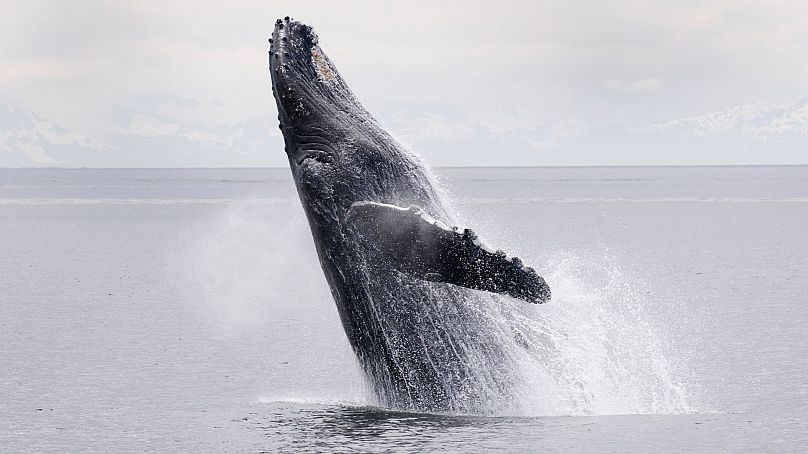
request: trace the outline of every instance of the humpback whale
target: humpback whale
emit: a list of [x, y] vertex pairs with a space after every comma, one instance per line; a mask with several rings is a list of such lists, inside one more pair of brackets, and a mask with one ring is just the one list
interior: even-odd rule
[[492, 305], [543, 303], [550, 299], [550, 290], [543, 278], [516, 258], [484, 245], [472, 230], [455, 227], [425, 165], [383, 129], [362, 106], [321, 47], [311, 27], [288, 17], [277, 20], [270, 40], [269, 69], [287, 155], [294, 182], [309, 225], [321, 266], [333, 296], [344, 331], [381, 405], [412, 411], [441, 411], [488, 414], [497, 406], [507, 405], [518, 377], [511, 372], [513, 356], [501, 344], [501, 328], [493, 327], [486, 308]]

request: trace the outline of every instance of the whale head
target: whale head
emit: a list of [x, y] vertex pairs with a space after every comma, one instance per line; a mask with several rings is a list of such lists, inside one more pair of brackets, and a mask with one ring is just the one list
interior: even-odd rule
[[334, 164], [341, 156], [341, 143], [351, 128], [360, 125], [370, 117], [353, 95], [331, 61], [319, 46], [317, 36], [310, 26], [287, 18], [278, 19], [270, 42], [269, 65], [273, 89], [279, 113], [280, 128], [284, 135], [286, 151], [293, 170], [319, 164]]
[[424, 167], [418, 158], [392, 138], [365, 109], [354, 95], [332, 62], [320, 46], [312, 27], [286, 17], [277, 21], [270, 41], [269, 68], [288, 160], [303, 205], [311, 222], [321, 223], [320, 217], [325, 216], [331, 222], [339, 218], [354, 202], [369, 200], [395, 204], [422, 203], [433, 198]]

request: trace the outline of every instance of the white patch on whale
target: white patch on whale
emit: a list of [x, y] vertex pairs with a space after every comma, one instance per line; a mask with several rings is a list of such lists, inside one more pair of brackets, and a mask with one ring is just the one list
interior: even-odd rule
[[351, 208], [358, 206], [369, 206], [369, 205], [389, 208], [401, 211], [412, 211], [426, 222], [436, 226], [446, 231], [454, 232], [458, 229], [449, 226], [445, 223], [434, 218], [419, 207], [411, 205], [405, 208], [395, 205], [378, 202], [366, 201], [352, 202]]
[[325, 82], [333, 82], [335, 79], [335, 74], [324, 55], [320, 50], [319, 47], [312, 47], [311, 52], [311, 60], [320, 81]]

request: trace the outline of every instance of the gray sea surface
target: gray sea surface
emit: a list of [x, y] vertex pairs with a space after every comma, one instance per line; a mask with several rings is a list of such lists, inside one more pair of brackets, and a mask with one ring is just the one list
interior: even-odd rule
[[808, 167], [791, 167], [551, 168], [448, 168], [435, 171], [458, 218], [491, 245], [517, 255], [544, 275], [554, 292], [551, 304], [529, 308], [519, 321], [537, 358], [531, 366], [536, 378], [513, 414], [475, 415], [410, 414], [377, 406], [343, 334], [288, 169], [76, 170], [0, 170], [0, 453], [78, 452], [644, 452], [807, 452], [808, 432]]

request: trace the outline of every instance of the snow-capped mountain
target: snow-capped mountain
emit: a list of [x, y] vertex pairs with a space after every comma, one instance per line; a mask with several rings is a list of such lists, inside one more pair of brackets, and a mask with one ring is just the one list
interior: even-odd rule
[[785, 136], [808, 136], [808, 97], [792, 105], [785, 107], [770, 106], [749, 103], [734, 106], [711, 113], [672, 120], [636, 129], [637, 132], [668, 133], [695, 137], [704, 136], [713, 136], [725, 134], [740, 134], [754, 140], [767, 140], [781, 138]]
[[[68, 130], [29, 111], [9, 103], [0, 101], [0, 167], [149, 167], [154, 166], [199, 167], [267, 165], [268, 149], [283, 148], [277, 129], [270, 121], [253, 120], [246, 122], [205, 129], [184, 125], [144, 113], [132, 113], [123, 118], [118, 132], [94, 138]], [[273, 147], [269, 143], [276, 138], [280, 145]]]
[[29, 111], [20, 109], [8, 103], [0, 102], [0, 153], [4, 161], [10, 162], [22, 166], [53, 166], [61, 164], [58, 155], [86, 152], [97, 153], [116, 149], [116, 147], [88, 137], [79, 133], [71, 132], [40, 117]]

